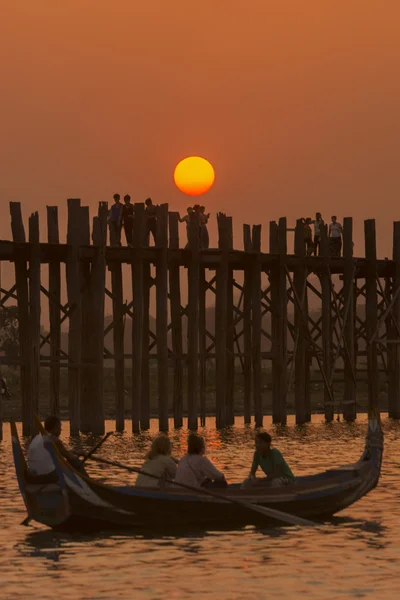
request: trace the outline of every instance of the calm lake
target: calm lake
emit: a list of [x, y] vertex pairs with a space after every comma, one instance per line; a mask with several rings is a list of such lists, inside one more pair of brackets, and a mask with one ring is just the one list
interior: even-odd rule
[[[14, 600], [36, 597], [42, 599], [167, 599], [206, 598], [224, 600], [269, 598], [278, 599], [340, 599], [355, 598], [394, 599], [400, 590], [400, 424], [384, 418], [385, 445], [382, 477], [376, 490], [329, 523], [305, 529], [291, 527], [256, 529], [252, 527], [234, 531], [191, 531], [179, 536], [178, 532], [138, 534], [132, 532], [86, 536], [57, 534], [37, 524], [26, 527], [20, 525], [26, 514], [15, 476], [8, 423], [4, 425], [5, 439], [0, 444], [0, 598]], [[274, 428], [266, 417], [265, 426], [273, 435], [275, 445], [283, 452], [295, 474], [306, 474], [357, 460], [362, 452], [367, 420], [362, 415], [355, 424], [337, 423], [325, 424], [322, 417], [314, 416], [312, 424], [302, 427]], [[207, 454], [232, 482], [242, 480], [250, 469], [255, 432], [238, 421], [234, 428], [220, 432], [215, 431], [213, 419], [209, 419], [206, 429], [200, 431], [206, 438]], [[138, 466], [142, 464], [144, 454], [157, 430], [155, 421], [152, 432], [136, 436], [128, 434], [111, 436], [100, 449], [101, 456]], [[134, 483], [135, 475], [88, 462], [91, 474], [117, 482]], [[68, 438], [68, 427], [64, 423], [63, 440], [72, 448], [88, 448], [96, 441], [83, 435], [79, 440]], [[171, 431], [175, 456], [185, 453], [186, 431]], [[107, 422], [107, 430], [112, 430], [114, 422]]]

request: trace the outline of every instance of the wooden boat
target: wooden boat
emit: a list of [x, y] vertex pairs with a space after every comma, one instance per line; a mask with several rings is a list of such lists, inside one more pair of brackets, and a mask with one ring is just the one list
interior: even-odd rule
[[[55, 529], [75, 530], [148, 527], [162, 529], [167, 524], [181, 528], [197, 526], [206, 527], [244, 526], [250, 524], [266, 524], [266, 517], [228, 501], [215, 499], [198, 492], [192, 492], [178, 488], [148, 489], [131, 486], [106, 485], [91, 478], [84, 477], [71, 467], [60, 457], [50, 441], [45, 438], [45, 444], [53, 459], [59, 483], [29, 483], [27, 475], [27, 468], [15, 425], [12, 424], [12, 443], [16, 472], [21, 493], [24, 500], [29, 518]], [[323, 520], [350, 506], [371, 491], [378, 483], [381, 468], [383, 448], [383, 436], [378, 413], [370, 414], [364, 452], [357, 463], [328, 470], [318, 474], [296, 478], [293, 484], [279, 488], [263, 487], [241, 489], [239, 484], [233, 484], [217, 492], [227, 498], [238, 499], [314, 520]]]

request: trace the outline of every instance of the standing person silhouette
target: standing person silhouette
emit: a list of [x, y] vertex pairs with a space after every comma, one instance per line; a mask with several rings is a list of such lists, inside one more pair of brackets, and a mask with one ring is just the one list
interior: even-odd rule
[[323, 220], [320, 212], [318, 212], [317, 211], [315, 220], [311, 222], [314, 224], [314, 255], [316, 256], [320, 254], [321, 231], [322, 227], [324, 226], [324, 222]]
[[205, 207], [201, 205], [199, 211], [200, 225], [200, 248], [205, 249], [209, 249], [209, 237], [207, 225], [210, 214], [211, 213], [205, 214]]
[[180, 223], [184, 222], [186, 223], [187, 237], [187, 243], [185, 247], [186, 248], [190, 247], [189, 246], [189, 230], [190, 216], [193, 212], [193, 207], [187, 207], [187, 213], [185, 216], [181, 218], [179, 214], [179, 216], [178, 218]]
[[336, 257], [340, 257], [341, 253], [342, 245], [342, 235], [343, 231], [341, 223], [338, 222], [336, 216], [331, 216], [331, 222], [329, 226], [329, 232], [330, 252], [331, 256]]
[[150, 233], [153, 235], [154, 244], [156, 244], [156, 226], [157, 222], [156, 215], [156, 207], [153, 203], [151, 198], [147, 198], [145, 202], [145, 214], [147, 218], [146, 229], [146, 240], [147, 238], [149, 241]]
[[310, 224], [312, 223], [312, 219], [308, 217], [304, 221], [303, 219], [304, 225], [304, 236], [306, 248], [306, 254], [307, 256], [311, 256], [313, 252], [314, 248], [314, 246], [312, 238], [312, 232]]
[[124, 229], [127, 245], [131, 247], [132, 245], [133, 227], [134, 209], [131, 199], [130, 195], [124, 195], [124, 201], [125, 203], [122, 207], [120, 215], [120, 231], [123, 226]]
[[113, 198], [115, 203], [111, 207], [109, 213], [109, 218], [108, 218], [110, 233], [110, 246], [121, 246], [120, 237], [120, 220], [122, 205], [120, 201], [120, 194], [114, 194]]

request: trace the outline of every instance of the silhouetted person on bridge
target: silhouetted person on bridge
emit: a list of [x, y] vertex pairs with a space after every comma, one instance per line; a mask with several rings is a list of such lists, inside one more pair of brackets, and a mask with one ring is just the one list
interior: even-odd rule
[[209, 249], [209, 237], [207, 225], [210, 214], [205, 214], [205, 207], [201, 205], [199, 210], [200, 228], [200, 249]]
[[124, 195], [124, 201], [125, 203], [122, 207], [120, 215], [120, 231], [123, 226], [125, 232], [126, 240], [128, 246], [132, 246], [133, 227], [134, 211], [134, 207], [130, 200], [131, 200], [130, 195]]
[[157, 222], [156, 213], [156, 207], [152, 202], [151, 198], [147, 198], [145, 202], [145, 206], [146, 226], [146, 239], [150, 240], [150, 233], [152, 234], [155, 245], [156, 243], [156, 226]]
[[313, 252], [314, 248], [314, 246], [312, 238], [312, 232], [311, 227], [312, 219], [307, 217], [304, 221], [304, 239], [306, 247], [306, 254], [307, 256], [311, 256]]
[[331, 217], [332, 222], [329, 226], [329, 232], [330, 254], [333, 257], [340, 257], [341, 253], [342, 243], [342, 235], [343, 231], [342, 226], [337, 220], [336, 215]]
[[315, 256], [319, 255], [320, 253], [321, 232], [323, 225], [324, 227], [324, 222], [322, 218], [321, 213], [317, 212], [316, 215], [316, 219], [312, 222], [314, 225], [314, 252]]
[[187, 207], [187, 213], [185, 216], [181, 218], [180, 215], [178, 216], [179, 222], [184, 222], [186, 223], [187, 237], [187, 243], [185, 247], [186, 248], [188, 248], [189, 244], [189, 230], [190, 216], [193, 212], [193, 207]]
[[110, 236], [110, 245], [115, 246], [115, 245], [119, 246], [121, 245], [120, 238], [120, 234], [121, 230], [120, 225], [120, 219], [122, 206], [120, 202], [120, 195], [115, 193], [113, 197], [114, 201], [114, 205], [110, 207], [108, 222], [109, 222]]

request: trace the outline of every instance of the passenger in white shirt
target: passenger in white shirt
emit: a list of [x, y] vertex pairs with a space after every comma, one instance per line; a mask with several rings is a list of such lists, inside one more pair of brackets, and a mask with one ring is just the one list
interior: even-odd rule
[[215, 467], [209, 459], [204, 456], [205, 450], [205, 444], [203, 438], [194, 433], [190, 433], [188, 437], [188, 452], [179, 462], [175, 479], [176, 483], [180, 483], [196, 487], [226, 487], [227, 483], [224, 474]]
[[343, 231], [342, 226], [337, 220], [336, 215], [331, 217], [332, 222], [329, 226], [329, 232], [330, 252], [331, 256], [336, 257], [340, 257], [341, 253], [342, 243], [342, 235]]
[[[44, 437], [40, 433], [34, 437], [30, 443], [27, 454], [28, 470], [29, 475], [42, 478], [43, 482], [47, 481], [58, 481], [53, 460], [50, 454], [44, 445]], [[46, 435], [53, 443], [61, 454], [75, 469], [79, 470], [82, 474], [87, 475], [87, 474], [78, 457], [78, 456], [68, 451], [59, 438], [62, 428], [61, 420], [55, 416], [50, 416], [45, 419], [44, 427], [46, 431]]]
[[[162, 434], [156, 437], [152, 443], [151, 448], [146, 457], [146, 460], [141, 469], [142, 473], [138, 475], [135, 485], [139, 487], [154, 488], [163, 487], [163, 479], [171, 480], [175, 479], [177, 469], [176, 465], [178, 461], [171, 456], [172, 445], [168, 437]], [[149, 478], [145, 473], [155, 476]]]

